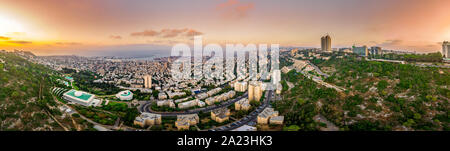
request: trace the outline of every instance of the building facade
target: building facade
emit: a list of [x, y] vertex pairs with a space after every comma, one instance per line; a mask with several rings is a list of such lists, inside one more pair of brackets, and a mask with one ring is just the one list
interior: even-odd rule
[[145, 75], [144, 78], [144, 87], [147, 88], [151, 88], [152, 82], [152, 76], [150, 75]]
[[75, 90], [71, 90], [63, 94], [63, 99], [65, 99], [67, 101], [85, 106], [94, 106], [98, 105], [99, 102], [93, 98], [95, 98], [95, 95], [87, 93], [88, 92], [79, 91]]
[[248, 100], [251, 101], [260, 101], [260, 100], [262, 96], [262, 88], [260, 83], [256, 81], [253, 81], [249, 83], [248, 88]]
[[129, 101], [133, 99], [133, 93], [129, 90], [124, 90], [126, 91], [122, 91], [117, 94], [116, 93], [116, 97], [122, 101]]
[[449, 52], [450, 48], [450, 43], [448, 41], [444, 41], [442, 47], [443, 47], [442, 49], [442, 53], [444, 59], [445, 57], [448, 61], [450, 58], [450, 50]]
[[361, 56], [368, 56], [369, 53], [368, 48], [367, 46], [357, 47], [353, 46], [353, 53], [357, 54]]
[[321, 50], [324, 51], [332, 51], [331, 46], [331, 37], [328, 35], [327, 35], [321, 38]]
[[381, 47], [371, 47], [370, 51], [371, 55], [381, 55], [382, 49]]

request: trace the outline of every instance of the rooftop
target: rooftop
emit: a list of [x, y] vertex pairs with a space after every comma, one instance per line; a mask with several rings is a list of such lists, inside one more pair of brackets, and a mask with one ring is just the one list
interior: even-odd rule
[[75, 90], [71, 90], [65, 93], [65, 94], [71, 97], [77, 98], [82, 100], [87, 101], [92, 97], [93, 97], [93, 95], [85, 92]]

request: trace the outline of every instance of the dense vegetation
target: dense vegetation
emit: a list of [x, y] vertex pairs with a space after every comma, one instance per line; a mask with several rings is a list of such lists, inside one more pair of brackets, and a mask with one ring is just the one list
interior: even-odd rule
[[[369, 61], [353, 56], [342, 59], [337, 59], [332, 56], [330, 60], [319, 62], [317, 65], [321, 68], [334, 68], [333, 72], [329, 72], [331, 76], [324, 81], [347, 89], [347, 91], [340, 93], [332, 89], [328, 89], [318, 85], [311, 80], [294, 71], [282, 75], [284, 82], [281, 83], [283, 87], [283, 100], [274, 105], [281, 113], [285, 115], [286, 130], [314, 130], [318, 124], [313, 121], [312, 117], [320, 113], [342, 130], [449, 130], [449, 105], [450, 91], [448, 87], [450, 84], [450, 73], [449, 69], [436, 68], [424, 68], [408, 64], [400, 64]], [[286, 82], [295, 83], [295, 87], [288, 91], [288, 86]]]
[[395, 54], [391, 53], [387, 54], [373, 56], [373, 57], [378, 58], [388, 59], [395, 60], [402, 60], [410, 62], [442, 62], [443, 58], [441, 53], [439, 52], [435, 53], [421, 54]]
[[77, 73], [75, 73], [72, 75], [75, 81], [76, 81], [75, 86], [79, 88], [81, 90], [89, 92], [98, 95], [110, 95], [118, 93], [121, 90], [113, 84], [105, 83], [94, 83], [93, 81], [99, 78], [99, 75], [89, 71], [81, 71]]
[[55, 106], [55, 102], [49, 92], [49, 90], [52, 86], [49, 76], [50, 77], [53, 72], [44, 66], [32, 63], [12, 53], [0, 53], [0, 59], [4, 61], [4, 63], [0, 63], [0, 119], [0, 130], [45, 130], [60, 129], [57, 123], [49, 122], [49, 119], [48, 113], [55, 114], [61, 114], [59, 110], [50, 108]]

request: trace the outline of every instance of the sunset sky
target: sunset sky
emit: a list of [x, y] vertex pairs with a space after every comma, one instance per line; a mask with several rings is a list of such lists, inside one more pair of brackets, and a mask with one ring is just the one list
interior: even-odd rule
[[444, 0], [0, 0], [0, 49], [11, 50], [15, 49], [28, 50], [38, 55], [85, 54], [90, 51], [99, 51], [118, 50], [122, 51], [145, 50], [169, 50], [176, 43], [192, 43], [192, 35], [202, 35], [205, 43], [217, 43], [221, 44], [230, 43], [275, 43], [284, 46], [320, 47], [320, 37], [327, 33], [331, 34], [333, 47], [349, 47], [354, 44], [358, 45], [379, 46], [388, 49], [397, 49], [424, 52], [433, 52], [441, 50], [440, 42], [450, 39], [450, 0]]

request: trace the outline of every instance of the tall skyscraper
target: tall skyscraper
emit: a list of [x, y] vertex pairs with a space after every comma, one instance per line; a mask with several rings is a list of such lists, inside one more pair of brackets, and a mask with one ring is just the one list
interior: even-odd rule
[[324, 51], [332, 51], [331, 46], [331, 37], [328, 35], [327, 35], [321, 38], [321, 50]]
[[145, 88], [151, 88], [152, 82], [152, 76], [150, 75], [145, 75], [144, 78], [144, 84]]
[[450, 43], [448, 41], [444, 41], [442, 47], [443, 47], [442, 50], [442, 54], [444, 58], [450, 58]]

